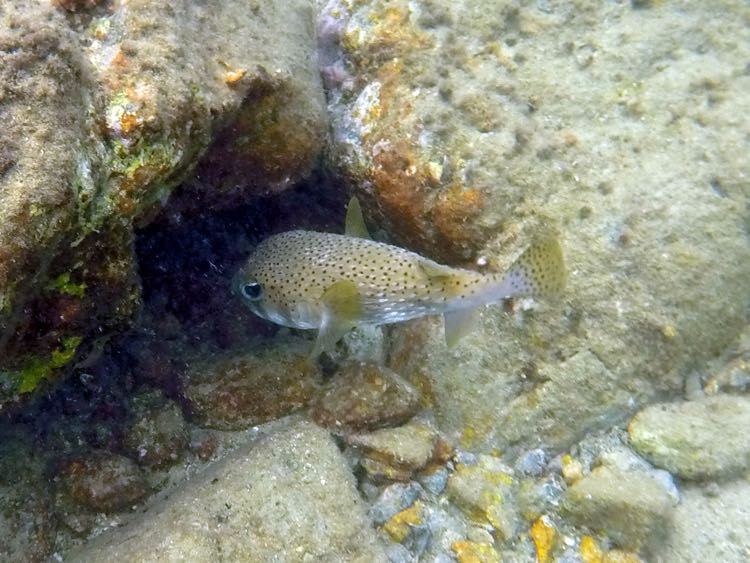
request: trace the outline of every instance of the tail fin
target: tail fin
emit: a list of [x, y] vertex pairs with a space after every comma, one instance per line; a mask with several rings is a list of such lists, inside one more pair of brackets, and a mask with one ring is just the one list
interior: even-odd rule
[[552, 296], [560, 294], [565, 287], [567, 274], [561, 244], [557, 238], [545, 238], [531, 245], [512, 266], [502, 279], [500, 286], [502, 297], [525, 296]]

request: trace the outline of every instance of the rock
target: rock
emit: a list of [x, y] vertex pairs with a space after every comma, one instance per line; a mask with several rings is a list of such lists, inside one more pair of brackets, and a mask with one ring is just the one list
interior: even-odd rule
[[686, 479], [699, 480], [731, 477], [750, 466], [750, 435], [747, 430], [750, 425], [750, 399], [746, 398], [720, 395], [697, 401], [651, 405], [637, 414], [628, 426], [632, 445], [640, 454], [659, 467]]
[[701, 487], [693, 486], [683, 490], [682, 501], [675, 509], [673, 531], [656, 552], [654, 558], [669, 563], [675, 563], [685, 561], [718, 561], [739, 563], [747, 560], [747, 554], [750, 550], [750, 539], [747, 534], [750, 524], [750, 514], [747, 509], [747, 500], [750, 496], [750, 484], [745, 479], [731, 482], [722, 483], [714, 495], [706, 495]]
[[257, 443], [245, 444], [224, 459], [208, 467], [177, 489], [162, 495], [144, 513], [124, 527], [101, 534], [82, 549], [65, 557], [77, 561], [98, 561], [102, 553], [121, 561], [157, 561], [183, 559], [194, 561], [215, 561], [221, 559], [256, 561], [278, 560], [291, 561], [316, 560], [387, 561], [375, 536], [346, 464], [328, 434], [309, 423], [289, 421]]
[[237, 204], [238, 200], [286, 188], [308, 174], [316, 160], [326, 132], [325, 102], [316, 62], [312, 2], [263, 2], [252, 8], [240, 0], [224, 2], [214, 9], [185, 0], [168, 5], [154, 0], [139, 0], [67, 16], [67, 8], [93, 3], [70, 0], [39, 3], [9, 0], [0, 11], [0, 115], [0, 315], [0, 407], [36, 391], [41, 384], [67, 375], [73, 362], [100, 348], [105, 340], [129, 327], [139, 311], [140, 291], [133, 254], [133, 228], [152, 221], [172, 192], [197, 166], [204, 179], [184, 185], [172, 204], [184, 211]]
[[[517, 303], [510, 316], [500, 305], [487, 308], [476, 329], [454, 350], [446, 350], [439, 320], [394, 326], [388, 365], [422, 391], [435, 407], [440, 429], [467, 448], [484, 451], [518, 445], [563, 450], [586, 432], [632, 416], [632, 409], [682, 388], [682, 374], [721, 352], [747, 323], [743, 303], [750, 301], [750, 250], [746, 237], [745, 181], [739, 171], [748, 169], [748, 151], [741, 151], [750, 113], [744, 113], [746, 89], [729, 69], [745, 68], [750, 46], [703, 51], [686, 46], [686, 37], [749, 37], [737, 3], [717, 18], [700, 2], [683, 9], [661, 4], [658, 10], [630, 10], [622, 4], [586, 2], [584, 6], [506, 3], [478, 21], [475, 4], [430, 0], [383, 5], [379, 2], [331, 2], [321, 16], [326, 28], [324, 72], [340, 78], [329, 85], [334, 134], [331, 162], [361, 198], [367, 219], [384, 229], [392, 241], [441, 261], [502, 272], [534, 238], [559, 228], [571, 276], [562, 300]], [[664, 138], [686, 138], [686, 146], [663, 150]], [[670, 48], [686, 55], [677, 61], [661, 57]], [[721, 98], [721, 102], [706, 107], [705, 99]]]
[[342, 368], [311, 405], [311, 416], [319, 424], [325, 427], [338, 430], [366, 430], [402, 424], [416, 414], [420, 404], [420, 395], [417, 390], [392, 370], [369, 363], [354, 363]]
[[644, 472], [622, 472], [613, 468], [604, 466], [596, 469], [582, 479], [573, 484], [567, 491], [564, 498], [563, 509], [575, 524], [599, 531], [609, 536], [618, 546], [633, 550], [652, 549], [664, 540], [670, 528], [672, 512], [672, 501], [660, 483]]
[[512, 476], [504, 471], [488, 468], [481, 465], [472, 466], [458, 465], [454, 473], [450, 475], [446, 490], [446, 496], [472, 520], [479, 523], [492, 525], [500, 541], [506, 541], [513, 537], [519, 524], [517, 512], [512, 494], [511, 486], [513, 482]]
[[418, 480], [425, 490], [435, 495], [439, 495], [446, 489], [449, 473], [447, 469], [442, 466], [431, 471], [425, 472], [418, 476]]
[[426, 467], [434, 458], [437, 447], [438, 436], [435, 430], [426, 425], [417, 423], [411, 423], [401, 427], [377, 430], [369, 434], [357, 434], [346, 437], [347, 443], [363, 452], [363, 458], [360, 463], [372, 477], [405, 481], [409, 480], [414, 473]]
[[92, 511], [101, 512], [112, 512], [127, 509], [142, 499], [148, 493], [148, 486], [142, 473], [136, 464], [128, 458], [105, 451], [94, 451], [65, 460], [58, 470], [56, 476], [60, 492], [79, 506]]
[[133, 400], [133, 423], [125, 434], [123, 442], [128, 455], [142, 465], [160, 467], [177, 461], [182, 451], [187, 448], [189, 441], [188, 429], [180, 408], [174, 401], [164, 399], [159, 392], [147, 392], [137, 396]]
[[319, 373], [316, 367], [307, 361], [308, 341], [290, 340], [284, 343], [274, 341], [250, 353], [231, 352], [221, 357], [202, 361], [191, 365], [184, 378], [183, 392], [189, 406], [191, 417], [201, 426], [225, 430], [235, 430], [242, 429], [275, 419], [303, 408], [310, 400], [317, 388]]
[[565, 489], [565, 485], [560, 477], [554, 474], [550, 474], [540, 480], [529, 479], [525, 479], [520, 482], [518, 493], [518, 500], [519, 512], [527, 519], [534, 519], [546, 513], [555, 511], [559, 508]]
[[408, 483], [395, 483], [384, 488], [377, 499], [369, 510], [369, 515], [375, 524], [382, 525], [398, 513], [412, 506], [418, 497], [422, 494], [423, 490], [419, 484], [414, 482]]
[[546, 468], [547, 458], [545, 451], [541, 449], [535, 449], [527, 452], [520, 456], [519, 457], [516, 463], [516, 470], [517, 470], [526, 475], [533, 476], [541, 476]]

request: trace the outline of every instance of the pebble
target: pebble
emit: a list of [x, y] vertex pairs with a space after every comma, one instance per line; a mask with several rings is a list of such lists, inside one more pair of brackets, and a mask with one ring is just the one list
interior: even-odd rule
[[133, 422], [125, 434], [123, 443], [126, 453], [140, 464], [145, 466], [160, 467], [176, 462], [183, 451], [189, 446], [189, 432], [181, 410], [174, 401], [164, 399], [159, 392], [145, 392], [133, 398]]
[[222, 430], [240, 430], [285, 416], [306, 406], [317, 389], [318, 370], [308, 362], [305, 353], [306, 348], [292, 340], [287, 346], [271, 344], [253, 353], [239, 356], [232, 354], [191, 366], [183, 380], [183, 392], [188, 404], [191, 417], [200, 426]]
[[371, 433], [351, 435], [346, 438], [347, 443], [363, 452], [363, 458], [360, 463], [371, 477], [405, 481], [410, 479], [415, 472], [427, 466], [433, 459], [438, 437], [437, 432], [432, 428], [424, 424], [408, 424], [400, 427], [377, 430]]
[[71, 458], [62, 463], [56, 475], [61, 492], [79, 506], [98, 512], [113, 512], [128, 508], [145, 496], [148, 491], [147, 483], [139, 467], [130, 458], [104, 451], [94, 451], [89, 453]]
[[435, 495], [440, 495], [445, 489], [448, 481], [449, 473], [447, 469], [443, 467], [441, 467], [429, 473], [423, 473], [418, 476], [418, 482], [429, 492]]
[[545, 470], [547, 462], [547, 457], [545, 451], [541, 449], [534, 449], [523, 454], [519, 457], [516, 463], [516, 470], [524, 474], [531, 476], [541, 476]]
[[381, 493], [373, 505], [369, 508], [369, 516], [376, 525], [382, 525], [398, 513], [411, 506], [424, 492], [421, 486], [415, 482], [408, 483], [395, 483], [385, 488]]
[[748, 468], [750, 462], [750, 398], [725, 395], [718, 395], [695, 401], [651, 405], [640, 412], [634, 417], [629, 426], [630, 441], [634, 449], [656, 466], [689, 480], [706, 480], [731, 477]]
[[667, 535], [671, 516], [673, 511], [672, 500], [661, 484], [643, 471], [624, 472], [608, 466], [600, 466], [571, 486], [566, 492], [563, 503], [564, 512], [577, 524], [606, 533], [619, 547], [636, 550], [647, 549], [656, 545]]
[[311, 405], [311, 416], [320, 425], [333, 430], [352, 431], [372, 430], [389, 426], [395, 426], [405, 423], [416, 414], [420, 406], [420, 393], [410, 384], [390, 369], [370, 363], [350, 363], [341, 368]]

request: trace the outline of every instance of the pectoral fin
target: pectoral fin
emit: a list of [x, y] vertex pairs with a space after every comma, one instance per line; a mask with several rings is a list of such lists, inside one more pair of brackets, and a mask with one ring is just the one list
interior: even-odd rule
[[444, 313], [444, 319], [445, 337], [448, 348], [452, 348], [457, 344], [460, 339], [473, 329], [479, 321], [479, 309], [474, 308]]
[[345, 235], [367, 239], [371, 238], [366, 226], [359, 201], [356, 197], [352, 197], [348, 203], [345, 224]]
[[323, 318], [316, 342], [311, 355], [313, 359], [324, 351], [329, 350], [350, 330], [356, 326], [357, 322], [361, 317], [361, 299], [355, 283], [348, 280], [342, 280], [331, 285], [324, 293], [322, 297], [323, 307]]

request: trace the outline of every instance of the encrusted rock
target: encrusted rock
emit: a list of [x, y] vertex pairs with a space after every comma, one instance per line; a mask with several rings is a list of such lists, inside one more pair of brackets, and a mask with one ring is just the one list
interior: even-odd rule
[[81, 507], [98, 512], [111, 512], [128, 508], [142, 499], [148, 491], [148, 486], [142, 473], [136, 464], [130, 458], [103, 451], [94, 451], [68, 459], [61, 465], [56, 475], [61, 492]]
[[311, 415], [317, 423], [328, 428], [340, 430], [359, 430], [372, 429], [404, 423], [416, 414], [419, 407], [420, 395], [415, 388], [390, 369], [369, 363], [353, 363], [345, 366], [338, 372], [311, 406]]
[[132, 415], [133, 421], [124, 438], [124, 446], [129, 455], [139, 463], [148, 466], [162, 466], [177, 461], [182, 451], [188, 446], [189, 440], [188, 429], [180, 408], [174, 401], [164, 399], [159, 392], [146, 392], [132, 399], [134, 406]]
[[186, 0], [168, 3], [149, 0], [107, 3], [107, 8], [91, 8], [100, 0], [61, 0], [34, 2], [6, 0], [0, 11], [0, 280], [0, 408], [71, 372], [70, 366], [107, 338], [128, 328], [138, 313], [140, 293], [133, 253], [133, 228], [152, 221], [176, 187], [197, 167], [202, 178], [184, 185], [171, 204], [183, 211], [227, 206], [269, 191], [282, 191], [307, 175], [315, 163], [326, 132], [325, 101], [315, 55], [313, 3], [309, 0], [255, 3], [252, 7], [242, 0], [229, 0], [211, 7]]
[[234, 353], [192, 365], [185, 377], [184, 391], [193, 419], [202, 426], [219, 429], [230, 430], [242, 429], [275, 419], [300, 409], [308, 403], [316, 389], [319, 372], [307, 359], [309, 345], [308, 341], [291, 341], [283, 345], [278, 342], [272, 343], [249, 354], [238, 355]]
[[449, 478], [446, 490], [448, 497], [470, 518], [479, 523], [492, 525], [501, 540], [507, 540], [514, 536], [519, 523], [517, 511], [512, 492], [513, 476], [502, 469], [482, 464], [472, 466], [458, 465]]
[[635, 550], [652, 548], [664, 539], [669, 530], [673, 508], [672, 500], [662, 485], [648, 474], [639, 471], [625, 472], [604, 466], [596, 469], [570, 487], [565, 494], [563, 505], [564, 510], [576, 524], [607, 534], [618, 546]]
[[416, 500], [422, 493], [422, 487], [417, 483], [412, 482], [408, 483], [396, 483], [389, 486], [384, 489], [369, 510], [369, 515], [375, 524], [383, 524], [397, 514], [413, 505]]
[[630, 423], [629, 430], [632, 445], [639, 453], [658, 466], [687, 479], [699, 480], [729, 477], [747, 468], [750, 464], [750, 398], [719, 395], [695, 401], [652, 405], [637, 414]]

